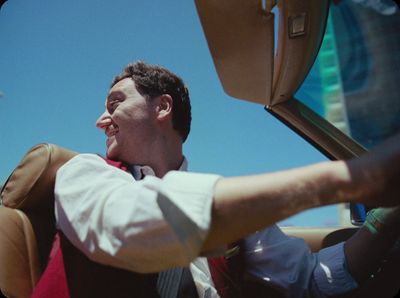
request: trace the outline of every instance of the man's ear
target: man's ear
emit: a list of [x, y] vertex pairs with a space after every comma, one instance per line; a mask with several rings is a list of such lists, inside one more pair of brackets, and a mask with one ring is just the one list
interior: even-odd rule
[[173, 101], [172, 97], [168, 94], [164, 94], [159, 96], [158, 104], [156, 108], [157, 115], [157, 119], [162, 120], [167, 117], [172, 117], [172, 111]]

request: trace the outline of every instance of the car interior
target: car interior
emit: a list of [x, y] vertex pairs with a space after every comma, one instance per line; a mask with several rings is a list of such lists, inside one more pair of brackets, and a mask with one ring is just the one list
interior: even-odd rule
[[[330, 85], [319, 96], [326, 98], [325, 105], [332, 114], [319, 111], [305, 95], [304, 90], [316, 64], [329, 63], [334, 66], [340, 64], [337, 52], [333, 59], [329, 53], [329, 30], [333, 30], [331, 17], [348, 20], [349, 16], [339, 10], [346, 9], [334, 7], [336, 3], [326, 0], [288, 1], [232, 0], [195, 0], [199, 18], [221, 83], [226, 93], [235, 98], [256, 103], [296, 132], [332, 160], [353, 158], [362, 154], [372, 146], [400, 129], [399, 104], [389, 106], [394, 115], [388, 131], [378, 138], [364, 142], [361, 138], [356, 139], [349, 124], [354, 123], [347, 117], [343, 96], [345, 87], [340, 86], [342, 93]], [[53, 144], [40, 144], [33, 147], [22, 159], [1, 189], [0, 226], [0, 290], [8, 297], [29, 297], [45, 268], [55, 233], [54, 204], [54, 183], [56, 170], [77, 153]], [[365, 211], [374, 206], [350, 206], [352, 226], [330, 227], [283, 227], [285, 234], [305, 238], [313, 252], [349, 238], [363, 222]], [[336, 79], [332, 73], [326, 77], [320, 76], [319, 81]], [[379, 293], [383, 297], [390, 297], [394, 295], [393, 289], [388, 289], [389, 293]], [[369, 290], [373, 291], [374, 283], [391, 281], [372, 280]], [[356, 297], [371, 297], [359, 292]], [[393, 16], [377, 15], [385, 20]], [[393, 42], [398, 50], [400, 42]], [[395, 267], [386, 270], [393, 270], [395, 279]], [[376, 12], [366, 11], [372, 15]], [[397, 29], [400, 23], [396, 21]], [[334, 74], [339, 70], [333, 69]]]

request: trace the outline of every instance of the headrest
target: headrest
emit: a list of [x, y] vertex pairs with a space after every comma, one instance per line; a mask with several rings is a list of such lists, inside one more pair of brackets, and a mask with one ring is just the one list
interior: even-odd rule
[[55, 175], [60, 166], [61, 166], [78, 153], [60, 147], [56, 145], [44, 143], [37, 145], [30, 149], [16, 168], [12, 173], [6, 182], [2, 190], [0, 197], [4, 206], [12, 208], [25, 209], [53, 209], [53, 204]]

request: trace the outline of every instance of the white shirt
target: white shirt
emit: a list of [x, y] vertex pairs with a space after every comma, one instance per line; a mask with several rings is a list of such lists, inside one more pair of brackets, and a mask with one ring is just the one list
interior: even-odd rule
[[143, 180], [137, 181], [130, 174], [108, 165], [101, 157], [93, 154], [80, 154], [73, 158], [60, 168], [56, 175], [55, 194], [55, 212], [57, 225], [72, 243], [92, 260], [104, 264], [142, 273], [157, 272], [173, 267], [189, 265], [200, 297], [218, 297], [212, 281], [206, 259], [197, 257], [207, 234], [211, 220], [211, 208], [215, 183], [220, 177], [216, 175], [171, 171], [162, 178], [148, 175]]

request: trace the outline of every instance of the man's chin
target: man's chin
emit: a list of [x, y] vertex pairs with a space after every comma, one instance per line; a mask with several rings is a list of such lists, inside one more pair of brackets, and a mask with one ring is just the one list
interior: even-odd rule
[[115, 153], [115, 150], [113, 150], [107, 149], [106, 154], [106, 156], [107, 158], [112, 160], [119, 161], [118, 155], [116, 151]]

